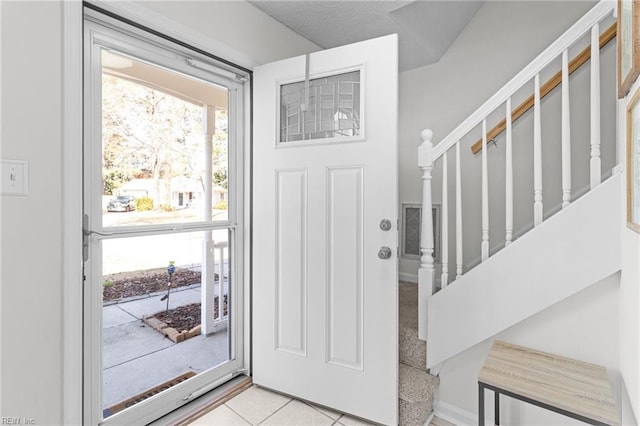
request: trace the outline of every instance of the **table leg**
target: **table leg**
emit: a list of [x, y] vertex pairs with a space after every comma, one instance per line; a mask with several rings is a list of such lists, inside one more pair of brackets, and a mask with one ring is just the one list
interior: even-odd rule
[[478, 418], [478, 422], [479, 426], [483, 426], [485, 425], [484, 412], [484, 387], [480, 382], [479, 384], [479, 397]]
[[500, 426], [500, 415], [499, 396], [500, 394], [496, 391], [494, 391], [494, 418], [494, 422], [496, 426]]

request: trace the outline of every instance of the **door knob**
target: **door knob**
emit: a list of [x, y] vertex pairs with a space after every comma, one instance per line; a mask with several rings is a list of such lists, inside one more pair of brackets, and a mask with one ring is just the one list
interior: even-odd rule
[[385, 260], [383, 259], [388, 259], [391, 257], [392, 253], [391, 249], [389, 247], [383, 246], [379, 249], [378, 256], [379, 258]]
[[381, 230], [385, 231], [389, 231], [391, 229], [392, 225], [390, 220], [386, 219], [382, 219], [379, 226]]

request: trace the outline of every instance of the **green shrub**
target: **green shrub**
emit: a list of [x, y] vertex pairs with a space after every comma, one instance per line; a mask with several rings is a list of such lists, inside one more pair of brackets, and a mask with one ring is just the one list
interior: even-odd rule
[[162, 204], [159, 206], [160, 210], [167, 212], [175, 211], [175, 208], [169, 204]]
[[140, 197], [135, 200], [136, 204], [136, 210], [141, 211], [153, 210], [153, 199], [150, 197]]
[[227, 210], [228, 206], [227, 200], [220, 200], [214, 207], [214, 209], [219, 210]]
[[109, 280], [105, 280], [107, 281], [104, 281], [103, 285], [105, 288], [110, 287], [112, 287], [114, 285], [113, 281]]

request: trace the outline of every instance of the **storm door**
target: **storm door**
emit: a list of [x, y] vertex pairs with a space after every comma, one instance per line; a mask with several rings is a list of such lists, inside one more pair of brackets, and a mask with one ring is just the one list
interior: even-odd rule
[[85, 21], [85, 142], [84, 146], [85, 324], [85, 423], [90, 424], [146, 424], [235, 376], [244, 368], [242, 305], [244, 278], [243, 179], [243, 96], [246, 77], [200, 54], [88, 11]]

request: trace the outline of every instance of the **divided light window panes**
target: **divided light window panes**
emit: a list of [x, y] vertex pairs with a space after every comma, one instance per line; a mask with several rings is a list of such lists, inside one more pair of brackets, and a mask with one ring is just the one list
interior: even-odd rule
[[309, 92], [307, 97], [305, 81], [285, 84], [280, 87], [280, 129], [279, 142], [284, 143], [297, 141], [352, 137], [361, 135], [361, 124], [360, 71], [350, 72], [309, 80]]

